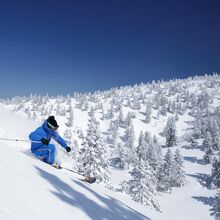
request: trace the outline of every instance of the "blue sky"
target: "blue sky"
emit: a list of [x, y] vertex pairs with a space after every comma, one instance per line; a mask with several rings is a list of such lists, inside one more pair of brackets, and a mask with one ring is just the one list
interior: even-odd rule
[[26, 1], [0, 0], [0, 97], [12, 97], [18, 95], [28, 95], [32, 93], [55, 95], [61, 94], [66, 95], [75, 92], [92, 92], [98, 90], [106, 90], [111, 88], [162, 79], [183, 78], [193, 75], [202, 75], [206, 73], [220, 72], [220, 2], [212, 0], [160, 0], [92, 0], [62, 0], [40, 0]]

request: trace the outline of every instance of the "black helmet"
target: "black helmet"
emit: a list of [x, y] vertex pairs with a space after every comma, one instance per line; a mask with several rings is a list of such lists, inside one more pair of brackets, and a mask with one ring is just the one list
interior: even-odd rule
[[47, 124], [49, 128], [56, 130], [59, 126], [58, 127], [57, 121], [56, 121], [54, 116], [49, 116], [47, 120]]

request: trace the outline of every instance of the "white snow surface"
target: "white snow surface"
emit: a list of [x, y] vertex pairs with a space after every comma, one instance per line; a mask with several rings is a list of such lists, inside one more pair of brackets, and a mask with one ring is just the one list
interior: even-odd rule
[[[1, 178], [0, 185], [0, 220], [21, 220], [26, 219], [59, 220], [63, 219], [67, 220], [74, 219], [78, 219], [82, 220], [93, 219], [99, 220], [104, 219], [149, 219], [147, 215], [146, 208], [132, 201], [128, 198], [124, 196], [101, 187], [96, 184], [91, 185], [77, 180], [80, 176], [74, 175], [67, 171], [58, 170], [32, 157], [27, 155], [29, 144], [21, 142], [5, 141], [0, 141], [0, 174]], [[1, 136], [4, 135], [8, 138], [19, 137], [23, 139], [27, 139], [28, 130], [37, 124], [32, 121], [28, 121], [20, 116], [0, 109], [1, 128], [5, 130], [0, 132]]]
[[[4, 220], [43, 219], [47, 220], [76, 219], [85, 220], [92, 219], [96, 220], [113, 219], [127, 219], [136, 220], [149, 219], [162, 220], [166, 219], [173, 220], [179, 220], [183, 219], [192, 220], [204, 220], [213, 219], [209, 213], [209, 201], [215, 193], [204, 185], [203, 178], [210, 173], [210, 165], [204, 165], [200, 163], [203, 153], [200, 148], [188, 150], [190, 149], [181, 148], [181, 152], [185, 159], [186, 185], [181, 188], [173, 189], [173, 193], [163, 193], [158, 197], [162, 212], [160, 213], [143, 206], [131, 200], [126, 195], [103, 188], [96, 184], [91, 185], [78, 180], [79, 176], [73, 174], [65, 171], [57, 170], [38, 160], [27, 155], [30, 143], [9, 141], [0, 141], [0, 174], [1, 178], [0, 185], [0, 219]], [[20, 115], [8, 111], [1, 108], [0, 112], [1, 128], [0, 133], [1, 137], [12, 138], [17, 137], [21, 139], [27, 139], [29, 131], [40, 124], [26, 119]], [[120, 183], [123, 171], [112, 170], [113, 183]]]
[[[183, 139], [185, 132], [190, 126], [188, 122], [194, 119], [187, 114], [183, 114], [177, 122], [178, 143], [176, 147], [169, 148], [174, 152], [178, 147], [184, 159], [184, 170], [186, 174], [186, 179], [184, 187], [178, 188], [172, 188], [172, 193], [160, 193], [157, 198], [160, 205], [161, 213], [133, 201], [128, 195], [119, 192], [121, 182], [129, 177], [128, 170], [122, 170], [111, 167], [111, 174], [113, 190], [109, 190], [96, 183], [92, 184], [84, 183], [77, 179], [81, 176], [62, 170], [57, 170], [35, 158], [30, 155], [30, 143], [26, 142], [8, 141], [0, 140], [0, 220], [22, 220], [27, 219], [40, 220], [70, 220], [74, 219], [79, 220], [132, 220], [208, 220], [215, 219], [210, 214], [210, 210], [213, 199], [216, 192], [208, 187], [205, 180], [211, 174], [211, 165], [204, 164], [202, 159], [204, 152], [201, 143], [195, 149], [186, 149], [186, 144]], [[28, 119], [24, 113], [11, 111], [11, 107], [0, 105], [0, 138], [28, 140], [29, 133], [42, 124], [40, 122], [40, 117], [35, 121]], [[165, 138], [158, 135], [163, 129], [168, 116], [164, 117], [156, 118], [156, 111], [152, 113], [151, 123], [147, 124], [142, 121], [143, 115], [136, 111], [137, 115], [133, 122], [137, 139], [140, 131], [150, 130], [152, 135], [156, 135], [159, 139], [160, 143], [164, 144]], [[86, 112], [78, 109], [74, 109], [74, 136], [78, 128], [85, 132], [88, 116]], [[57, 146], [57, 155], [56, 160], [64, 166], [74, 169], [73, 160], [68, 157], [61, 147]], [[60, 133], [63, 134], [66, 121], [66, 117], [57, 117], [60, 127]], [[101, 133], [107, 132], [109, 121], [104, 121], [99, 120]], [[213, 105], [218, 107], [220, 103], [217, 96]], [[124, 116], [129, 109], [123, 109]]]

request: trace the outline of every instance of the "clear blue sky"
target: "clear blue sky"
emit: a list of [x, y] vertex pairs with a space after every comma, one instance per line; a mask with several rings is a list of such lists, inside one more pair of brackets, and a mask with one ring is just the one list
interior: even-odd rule
[[103, 90], [126, 85], [131, 85], [142, 82], [147, 83], [153, 80], [177, 78], [184, 78], [190, 75], [200, 75], [206, 73], [220, 72], [220, 1], [208, 0], [112, 0], [29, 0], [0, 0], [0, 97], [12, 97], [18, 95], [27, 95], [31, 93], [56, 95], [61, 94], [65, 95], [75, 92], [92, 92], [98, 90]]

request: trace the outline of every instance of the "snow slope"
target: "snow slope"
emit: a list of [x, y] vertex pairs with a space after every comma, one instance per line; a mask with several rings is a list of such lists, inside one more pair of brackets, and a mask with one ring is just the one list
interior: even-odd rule
[[206, 179], [210, 175], [211, 165], [205, 165], [202, 160], [204, 153], [201, 146], [199, 146], [195, 149], [186, 149], [183, 142], [182, 144], [181, 153], [184, 158], [184, 169], [186, 173], [186, 182], [184, 186], [180, 188], [173, 188], [171, 194], [166, 196], [161, 196], [159, 201], [162, 208], [164, 212], [164, 219], [181, 220], [202, 220], [200, 219], [208, 220], [213, 218], [210, 214], [209, 210], [215, 194], [213, 190], [211, 190], [207, 184]]
[[[136, 203], [127, 198], [117, 195], [111, 191], [101, 188], [97, 184], [90, 185], [77, 180], [77, 176], [75, 176], [71, 173], [54, 169], [48, 165], [38, 160], [27, 155], [26, 153], [29, 147], [27, 143], [7, 141], [0, 141], [0, 174], [1, 178], [0, 185], [0, 219], [4, 220], [43, 219], [47, 220], [52, 219], [66, 219], [78, 219], [82, 220], [93, 219], [99, 220], [104, 219], [149, 219], [145, 209]], [[14, 138], [18, 137], [23, 139], [27, 138], [28, 131], [35, 123], [31, 121], [27, 121], [22, 117], [13, 113], [0, 109], [1, 130], [0, 135]]]
[[[105, 189], [96, 184], [91, 185], [77, 181], [77, 176], [68, 172], [57, 170], [42, 162], [27, 155], [26, 153], [29, 148], [29, 143], [8, 141], [0, 141], [0, 174], [1, 178], [0, 185], [0, 219], [5, 220], [42, 219], [49, 220], [74, 219], [87, 220], [91, 219], [96, 220], [102, 220], [107, 219], [112, 220], [121, 219], [140, 220], [144, 219], [167, 220], [179, 220], [183, 219], [192, 220], [206, 220], [213, 219], [208, 212], [213, 198], [214, 192], [206, 186], [204, 180], [210, 172], [210, 165], [204, 165], [201, 159], [204, 153], [201, 146], [194, 149], [186, 149], [183, 142], [178, 144], [185, 161], [186, 183], [184, 187], [173, 190], [172, 194], [166, 193], [162, 194], [158, 197], [162, 212], [157, 212], [141, 205], [133, 201], [127, 196], [123, 194]], [[23, 139], [27, 139], [29, 132], [40, 124], [27, 119], [21, 115], [0, 108], [0, 137]], [[116, 182], [119, 182], [123, 172], [112, 171]], [[173, 152], [176, 149], [172, 148]]]

